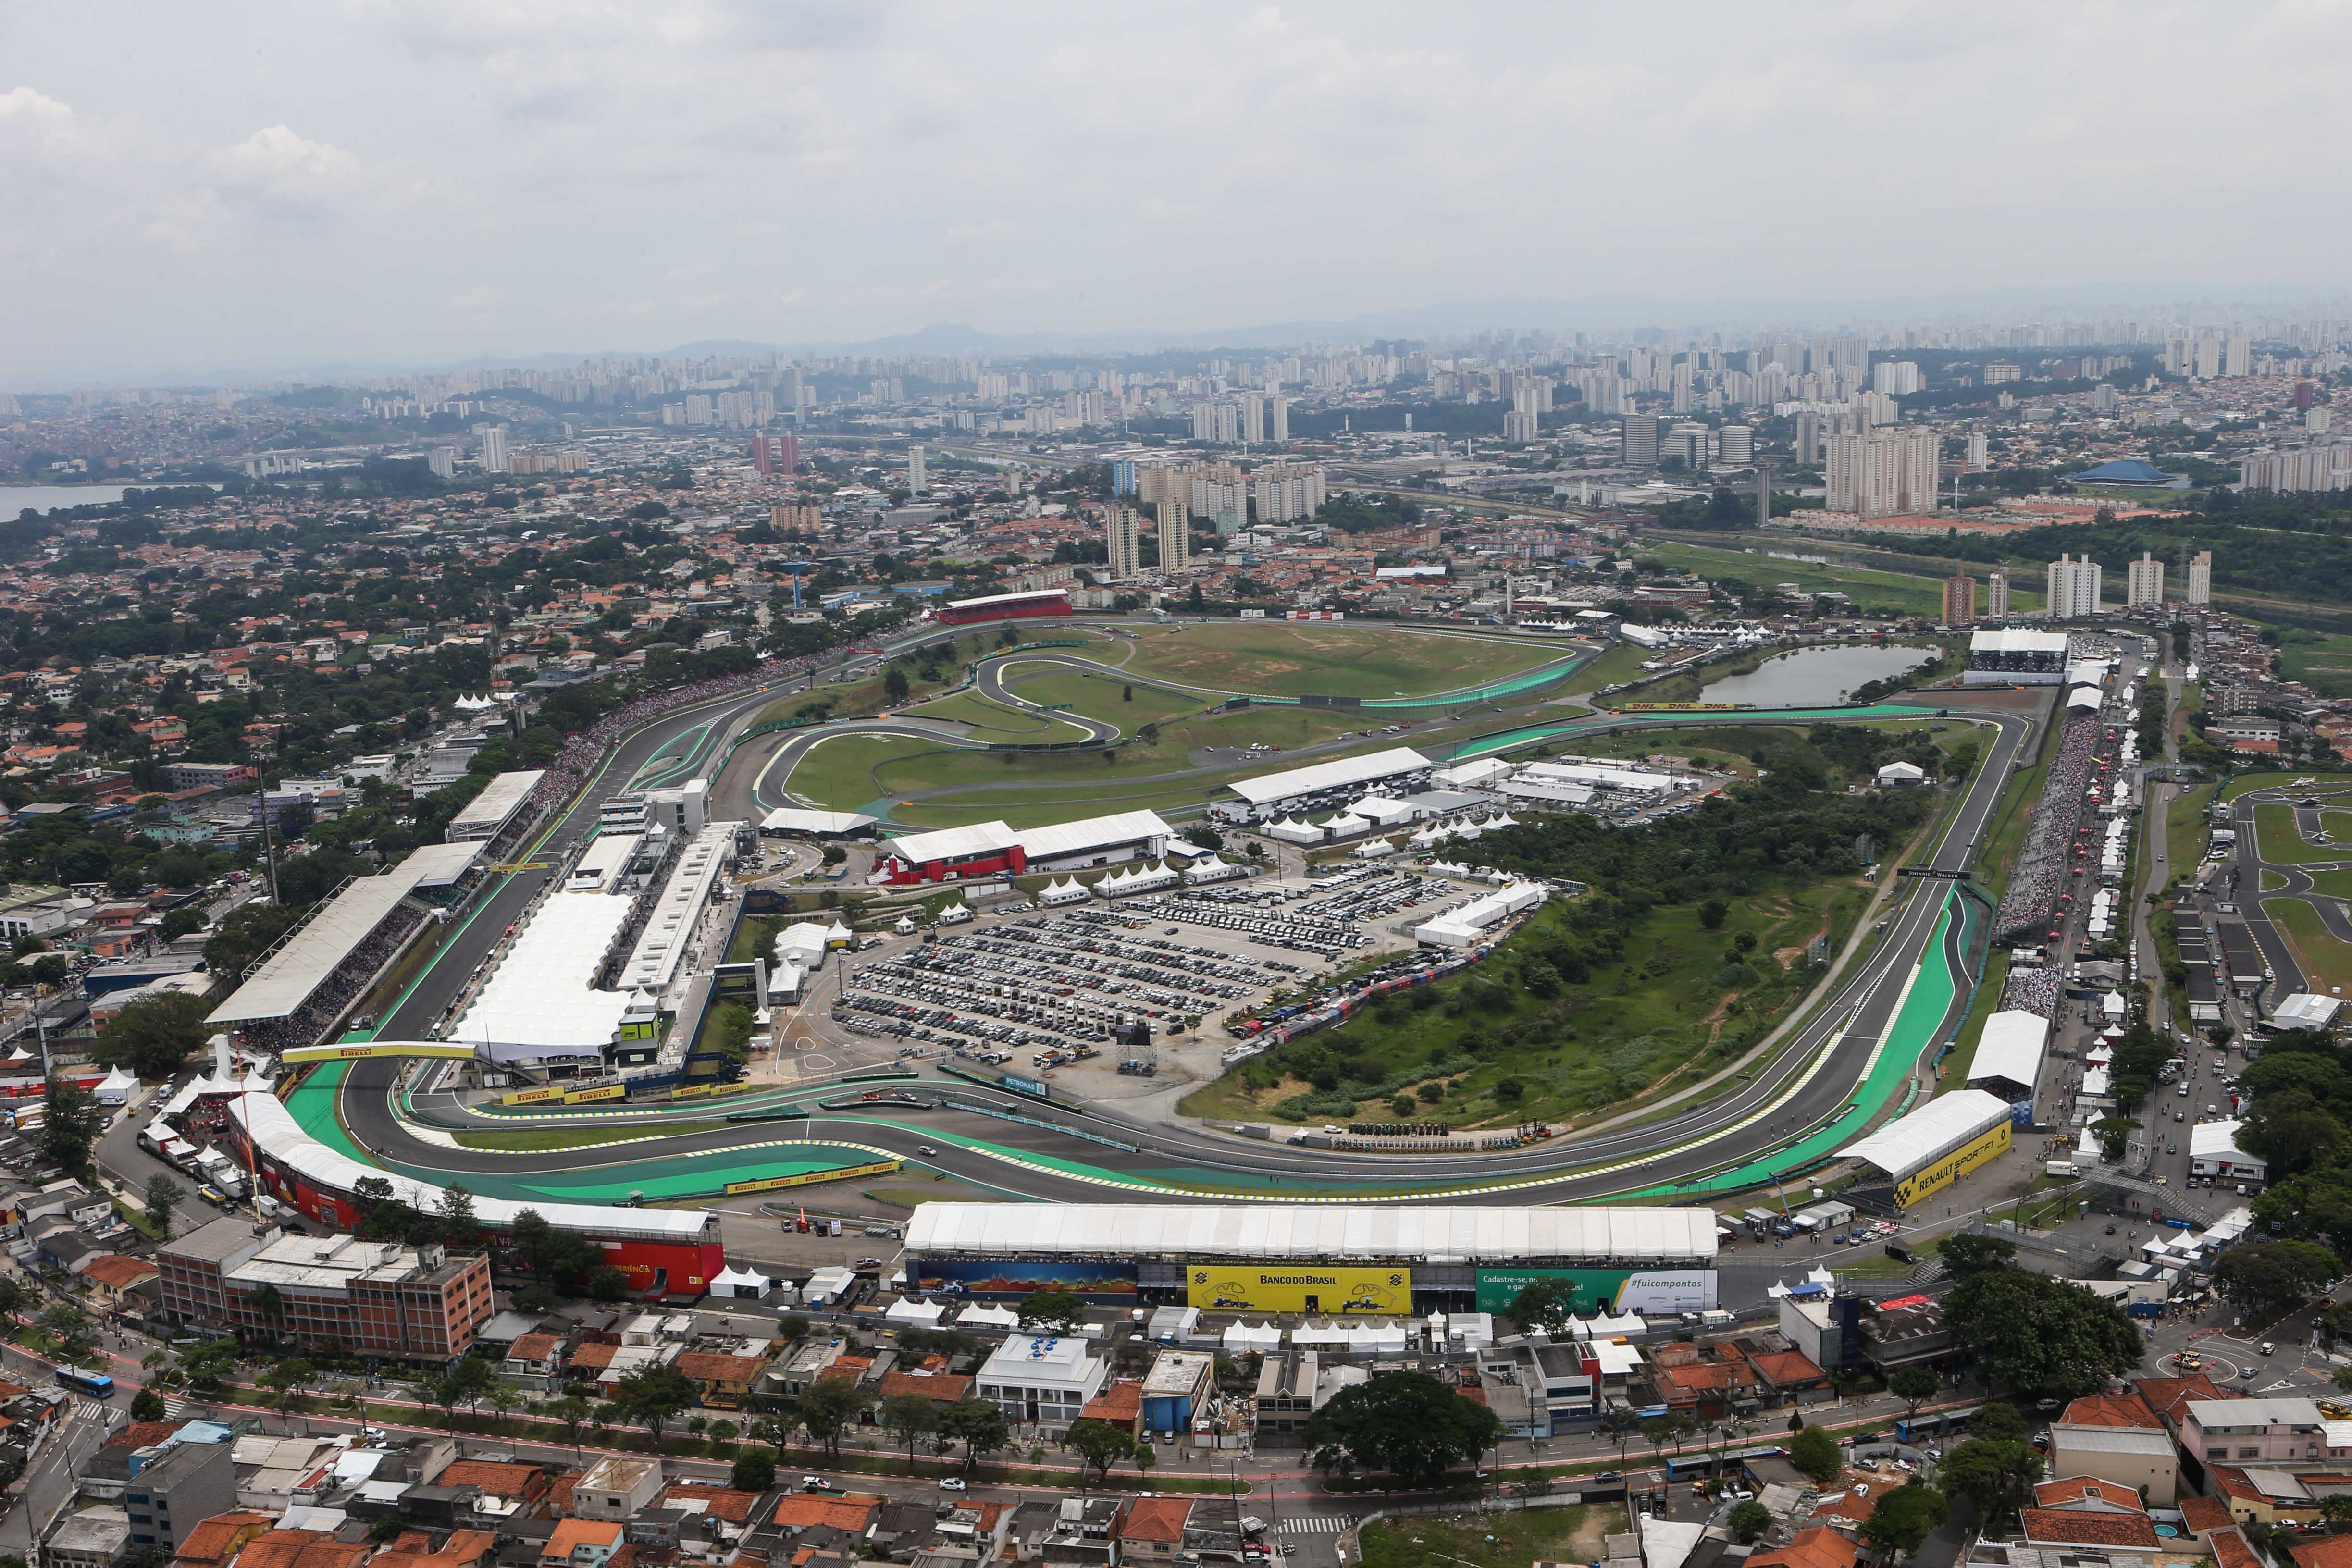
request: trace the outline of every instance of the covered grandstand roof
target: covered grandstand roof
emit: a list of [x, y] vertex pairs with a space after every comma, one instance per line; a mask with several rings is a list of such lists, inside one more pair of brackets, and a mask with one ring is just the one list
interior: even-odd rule
[[492, 837], [513, 816], [545, 775], [543, 770], [500, 772], [451, 820], [446, 830], [447, 837]]
[[2000, 1097], [1980, 1090], [1965, 1089], [1937, 1097], [1921, 1108], [1885, 1125], [1842, 1151], [1843, 1156], [1868, 1161], [1900, 1181], [1964, 1145], [2011, 1116], [2009, 1103]]
[[1262, 805], [1324, 790], [1343, 788], [1431, 768], [1431, 760], [1412, 748], [1400, 747], [1269, 775], [1236, 780], [1230, 787], [1251, 805]]
[[2070, 641], [2068, 633], [2017, 629], [1993, 629], [1973, 631], [1970, 640], [1971, 652], [1981, 653], [2033, 653], [2063, 655]]
[[425, 866], [419, 864], [420, 850], [381, 875], [355, 879], [331, 899], [289, 940], [277, 949], [206, 1020], [210, 1025], [226, 1026], [277, 1019], [291, 1016], [418, 883]]
[[2048, 1020], [2032, 1012], [2013, 1009], [1996, 1012], [1987, 1019], [1967, 1080], [1971, 1085], [1985, 1080], [2003, 1080], [2031, 1090], [2037, 1084], [2050, 1028]]
[[816, 834], [845, 835], [854, 833], [874, 825], [877, 819], [863, 813], [784, 807], [771, 810], [761, 821], [761, 831], [769, 832], [798, 832]]
[[417, 871], [416, 885], [420, 887], [446, 886], [458, 881], [482, 854], [487, 847], [485, 841], [472, 840], [422, 847], [414, 852], [406, 863]]
[[[550, 895], [496, 961], [497, 966], [447, 1038], [481, 1048], [556, 1048], [565, 1054], [593, 1054], [612, 1040], [631, 1004], [628, 992], [593, 989], [593, 983], [635, 907], [634, 899], [594, 891], [565, 891]], [[508, 1050], [501, 1060], [530, 1052]]]
[[1281, 1260], [1347, 1260], [1440, 1262], [1507, 1262], [1552, 1259], [1709, 1261], [1717, 1253], [1714, 1215], [1706, 1207], [1412, 1207], [1268, 1203], [1232, 1205], [1045, 1205], [1023, 1203], [924, 1203], [918, 1207], [907, 1231], [906, 1250], [930, 1257], [1075, 1256], [1168, 1254]]
[[[437, 1212], [444, 1189], [394, 1172], [361, 1163], [314, 1139], [274, 1094], [259, 1092], [226, 1096], [228, 1115], [247, 1127], [257, 1147], [327, 1189], [347, 1196], [355, 1192], [358, 1181], [373, 1176], [390, 1183], [394, 1196], [424, 1212]], [[531, 1208], [560, 1228], [617, 1239], [692, 1240], [716, 1229], [716, 1216], [706, 1212], [644, 1207], [621, 1207], [537, 1201], [527, 1204], [475, 1195], [473, 1209], [479, 1220], [493, 1226], [508, 1226], [523, 1208]]]

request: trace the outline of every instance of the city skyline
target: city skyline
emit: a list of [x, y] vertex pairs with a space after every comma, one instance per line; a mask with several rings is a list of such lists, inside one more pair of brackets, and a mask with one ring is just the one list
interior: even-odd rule
[[[2303, 312], [2328, 303], [2343, 220], [2301, 196], [2300, 165], [2260, 155], [2280, 125], [2320, 140], [2344, 117], [2321, 65], [2352, 32], [2352, 16], [2278, 7], [2204, 14], [1976, 8], [1963, 17], [1828, 10], [1773, 16], [1706, 5], [1671, 30], [1602, 13], [1441, 16], [1314, 6], [1211, 6], [1150, 25], [1073, 8], [1001, 16], [929, 7], [762, 9], [707, 3], [646, 19], [554, 6], [252, 7], [235, 47], [187, 16], [18, 13], [5, 25], [13, 71], [0, 78], [0, 187], [19, 216], [5, 252], [24, 295], [1, 361], [13, 385], [663, 350], [717, 339], [788, 346], [869, 343], [961, 321], [998, 339], [1163, 342], [1355, 326], [1428, 334], [1488, 326], [1860, 325], [1893, 313]], [[1937, 232], [1932, 248], [1832, 243], [1807, 171], [1822, 145], [1875, 191], [1880, 232]], [[2275, 223], [2140, 225], [2120, 214], [2177, 210], [2191, 191], [2218, 188]], [[2148, 117], [2137, 82], [2195, 67], [2200, 111]], [[1121, 86], [1148, 51], [1155, 73], [1191, 83], [1188, 113], [1159, 113]], [[1293, 233], [1313, 267], [1269, 265], [1227, 235]]]

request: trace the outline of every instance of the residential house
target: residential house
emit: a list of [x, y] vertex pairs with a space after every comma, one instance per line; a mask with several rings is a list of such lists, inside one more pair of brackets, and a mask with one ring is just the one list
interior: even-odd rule
[[651, 1503], [663, 1489], [662, 1468], [659, 1459], [616, 1457], [601, 1458], [572, 1488], [570, 1511], [574, 1518], [596, 1521], [626, 1520]]
[[542, 1568], [603, 1568], [625, 1542], [625, 1525], [618, 1521], [572, 1518], [560, 1521], [541, 1549], [539, 1561]]
[[1183, 1547], [1186, 1525], [1194, 1501], [1191, 1497], [1174, 1495], [1129, 1499], [1112, 1531], [1121, 1563], [1172, 1563]]

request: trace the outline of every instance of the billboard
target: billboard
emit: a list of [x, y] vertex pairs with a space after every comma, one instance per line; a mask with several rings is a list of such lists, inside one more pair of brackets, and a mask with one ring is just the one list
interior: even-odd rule
[[851, 1166], [831, 1168], [782, 1176], [728, 1182], [723, 1189], [725, 1195], [731, 1196], [769, 1191], [845, 1179], [895, 1173], [902, 1167], [899, 1161], [893, 1159]]
[[1276, 1267], [1227, 1263], [1196, 1263], [1187, 1267], [1188, 1304], [1204, 1310], [1260, 1312], [1320, 1315], [1357, 1312], [1398, 1315], [1412, 1311], [1410, 1270], [1393, 1267]]
[[572, 1104], [623, 1098], [628, 1092], [625, 1084], [611, 1084], [574, 1090], [557, 1083], [502, 1094], [499, 1103], [509, 1106], [552, 1103]]
[[1897, 1205], [1906, 1207], [1938, 1192], [1968, 1172], [2010, 1150], [2012, 1140], [2012, 1123], [2006, 1117], [1975, 1139], [1895, 1184], [1895, 1196]]
[[380, 1041], [292, 1048], [283, 1052], [281, 1060], [288, 1064], [378, 1058], [430, 1058], [471, 1059], [478, 1053], [472, 1045], [426, 1041]]
[[1620, 712], [1695, 712], [1698, 713], [1738, 711], [1740, 705], [1729, 703], [1678, 702], [1630, 702], [1614, 705]]
[[1576, 1286], [1570, 1311], [1582, 1317], [1603, 1312], [1660, 1313], [1717, 1310], [1718, 1305], [1717, 1275], [1713, 1270], [1512, 1269], [1481, 1269], [1476, 1272], [1476, 1307], [1480, 1312], [1503, 1312], [1523, 1287], [1537, 1281], [1565, 1281]]
[[983, 1260], [923, 1259], [910, 1270], [910, 1285], [929, 1292], [952, 1285], [975, 1297], [1024, 1295], [1040, 1290], [1063, 1291], [1090, 1299], [1131, 1300], [1138, 1292], [1137, 1268], [1133, 1262], [1106, 1261], [1077, 1262], [1061, 1261], [1012, 1262]]

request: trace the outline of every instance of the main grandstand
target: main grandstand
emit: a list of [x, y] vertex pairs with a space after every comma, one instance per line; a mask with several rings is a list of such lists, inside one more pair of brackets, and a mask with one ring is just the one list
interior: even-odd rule
[[1180, 1294], [1202, 1309], [1405, 1313], [1422, 1307], [1470, 1306], [1503, 1281], [1550, 1277], [1613, 1293], [1631, 1279], [1711, 1306], [1717, 1239], [1713, 1213], [1705, 1207], [1381, 1207], [1285, 1203], [1161, 1206], [925, 1203], [916, 1209], [906, 1240], [908, 1278], [920, 1288], [1004, 1296], [1053, 1287], [1100, 1298]]

